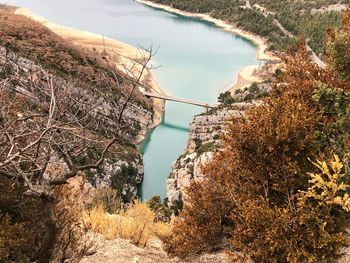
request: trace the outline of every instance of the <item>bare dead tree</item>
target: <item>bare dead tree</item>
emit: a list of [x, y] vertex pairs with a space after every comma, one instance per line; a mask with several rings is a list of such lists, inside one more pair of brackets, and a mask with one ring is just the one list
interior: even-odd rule
[[[85, 85], [82, 79], [66, 81], [51, 75], [39, 67], [31, 68], [29, 72], [25, 65], [14, 56], [1, 56], [0, 62], [0, 175], [25, 183], [28, 189], [27, 194], [41, 197], [50, 216], [46, 222], [48, 230], [43, 240], [43, 244], [39, 258], [39, 262], [49, 262], [56, 239], [57, 231], [57, 224], [54, 203], [54, 188], [60, 185], [67, 184], [69, 179], [77, 176], [82, 172], [92, 169], [97, 169], [102, 163], [109, 151], [121, 140], [120, 134], [124, 114], [134, 96], [135, 91], [142, 81], [143, 76], [153, 55], [152, 49], [144, 52], [144, 58], [136, 60], [131, 58], [129, 64], [123, 66], [125, 71], [126, 87], [120, 87], [117, 76], [117, 71], [115, 66], [109, 68], [116, 81], [112, 84], [105, 84], [111, 94], [115, 93], [123, 94], [117, 100], [115, 96], [105, 97], [100, 97], [102, 92]], [[112, 133], [99, 123], [97, 116], [101, 115], [107, 100], [107, 104], [117, 106], [114, 110], [118, 110], [117, 117], [114, 121], [116, 125]], [[89, 157], [92, 152], [94, 157]]]

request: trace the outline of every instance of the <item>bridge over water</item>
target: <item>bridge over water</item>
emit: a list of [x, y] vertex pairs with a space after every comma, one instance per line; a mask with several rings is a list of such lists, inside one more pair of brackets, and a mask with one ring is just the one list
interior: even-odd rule
[[215, 104], [213, 104], [202, 102], [194, 101], [189, 99], [179, 98], [162, 94], [156, 93], [154, 92], [142, 91], [143, 95], [147, 96], [145, 97], [150, 97], [160, 99], [167, 101], [172, 101], [182, 103], [189, 104], [206, 108], [207, 110], [211, 108], [216, 108], [219, 106]]

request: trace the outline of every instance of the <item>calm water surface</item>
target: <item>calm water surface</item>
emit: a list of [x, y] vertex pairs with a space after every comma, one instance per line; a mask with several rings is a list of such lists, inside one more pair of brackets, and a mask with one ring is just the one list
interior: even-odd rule
[[[155, 71], [156, 79], [167, 94], [171, 95], [206, 102], [216, 102], [219, 93], [225, 90], [234, 80], [236, 74], [241, 67], [258, 63], [256, 59], [256, 47], [248, 41], [230, 33], [222, 31], [210, 23], [199, 20], [176, 15], [146, 6], [130, 0], [7, 0], [6, 3], [28, 8], [35, 14], [42, 16], [55, 23], [103, 35], [120, 40], [135, 46], [149, 47], [151, 45], [159, 49], [153, 63], [162, 66]], [[171, 164], [184, 150], [188, 137], [188, 127], [194, 115], [202, 112], [203, 108], [172, 102], [167, 102], [164, 122], [149, 135], [141, 146], [145, 163], [145, 176], [140, 191], [140, 195], [145, 201], [155, 195], [166, 196], [166, 178], [171, 170]]]

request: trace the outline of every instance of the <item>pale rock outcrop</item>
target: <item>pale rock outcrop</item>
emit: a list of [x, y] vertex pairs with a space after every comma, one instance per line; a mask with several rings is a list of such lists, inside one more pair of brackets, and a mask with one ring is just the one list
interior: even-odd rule
[[186, 197], [186, 189], [193, 180], [202, 180], [204, 176], [202, 172], [202, 166], [212, 160], [214, 153], [220, 144], [220, 136], [229, 121], [234, 118], [242, 116], [242, 112], [239, 110], [224, 108], [208, 113], [195, 116], [193, 121], [190, 126], [189, 138], [185, 153], [176, 160], [172, 165], [172, 171], [167, 180], [167, 190], [168, 206], [178, 206]]
[[[259, 83], [237, 90], [233, 96], [234, 104], [223, 106], [220, 108], [195, 116], [189, 130], [189, 138], [186, 149], [184, 154], [175, 161], [172, 166], [172, 172], [167, 180], [167, 191], [168, 205], [177, 207], [181, 204], [186, 196], [186, 189], [193, 180], [201, 180], [204, 176], [202, 172], [202, 166], [207, 163], [213, 158], [215, 151], [220, 148], [220, 138], [229, 121], [235, 118], [240, 118], [244, 116], [244, 112], [262, 103], [261, 99], [269, 94], [271, 86], [269, 83]], [[266, 65], [270, 69], [263, 72], [271, 72], [274, 65]], [[264, 74], [258, 71], [259, 74]]]

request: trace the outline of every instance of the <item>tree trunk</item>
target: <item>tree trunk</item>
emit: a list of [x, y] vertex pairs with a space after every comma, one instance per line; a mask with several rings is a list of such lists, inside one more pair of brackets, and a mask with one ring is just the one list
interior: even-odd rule
[[44, 209], [49, 212], [48, 213], [48, 217], [46, 223], [46, 232], [43, 237], [42, 242], [42, 246], [39, 252], [38, 258], [39, 262], [40, 263], [50, 263], [50, 259], [51, 259], [56, 239], [57, 234], [57, 230], [56, 219], [54, 208], [54, 202], [52, 198], [44, 200]]

